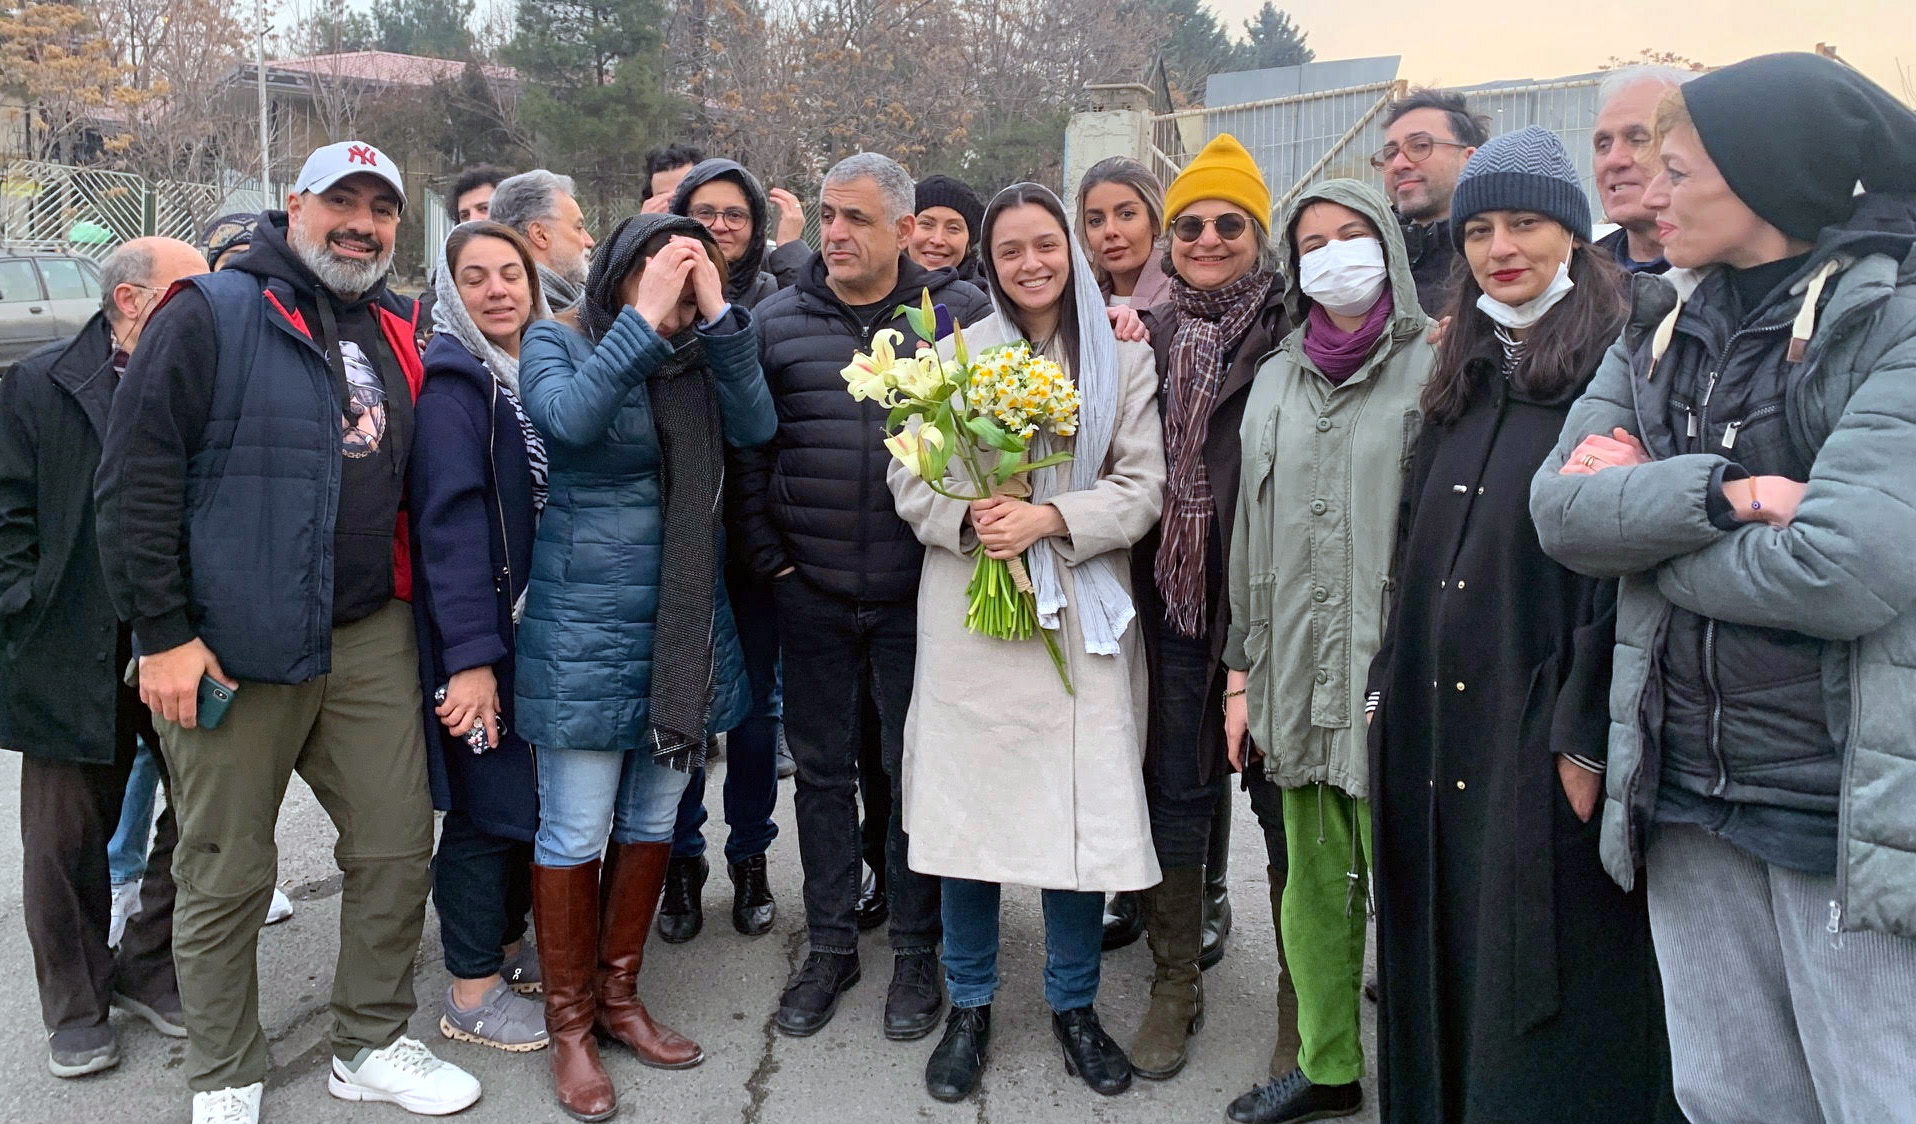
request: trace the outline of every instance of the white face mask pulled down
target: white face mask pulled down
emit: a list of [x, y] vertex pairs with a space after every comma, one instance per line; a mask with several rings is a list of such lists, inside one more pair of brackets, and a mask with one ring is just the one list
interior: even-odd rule
[[1388, 280], [1382, 245], [1377, 238], [1359, 237], [1338, 241], [1332, 241], [1302, 256], [1299, 262], [1299, 284], [1304, 294], [1330, 312], [1347, 317], [1361, 316], [1370, 312], [1383, 292]]
[[1520, 305], [1512, 306], [1496, 300], [1486, 293], [1479, 295], [1475, 306], [1496, 323], [1510, 330], [1527, 330], [1536, 324], [1576, 286], [1569, 274], [1567, 259], [1560, 267], [1556, 275], [1539, 295]]

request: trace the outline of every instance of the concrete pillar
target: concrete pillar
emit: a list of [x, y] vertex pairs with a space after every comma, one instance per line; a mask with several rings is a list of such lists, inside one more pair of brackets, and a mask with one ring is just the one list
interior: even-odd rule
[[1106, 84], [1094, 83], [1086, 86], [1089, 99], [1087, 110], [1073, 114], [1067, 126], [1063, 164], [1063, 199], [1074, 214], [1077, 188], [1085, 172], [1099, 161], [1114, 156], [1126, 156], [1150, 165], [1151, 91], [1144, 85], [1133, 83]]

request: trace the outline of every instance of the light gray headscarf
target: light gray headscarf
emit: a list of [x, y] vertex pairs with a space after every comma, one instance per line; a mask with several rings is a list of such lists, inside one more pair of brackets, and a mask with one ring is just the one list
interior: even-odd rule
[[[519, 392], [518, 359], [505, 353], [484, 336], [468, 312], [447, 263], [445, 247], [443, 242], [438, 249], [433, 276], [435, 299], [432, 314], [434, 332], [452, 335], [476, 357], [516, 396]], [[542, 291], [534, 304], [528, 324], [552, 316]]]
[[[1071, 250], [1071, 292], [1063, 298], [1074, 302], [1079, 332], [1077, 369], [1068, 372], [1081, 392], [1079, 424], [1072, 445], [1073, 460], [1034, 472], [1032, 503], [1042, 503], [1063, 491], [1090, 490], [1101, 480], [1115, 429], [1121, 391], [1116, 339], [1106, 313], [1106, 302], [1089, 263], [1067, 223], [1066, 238]], [[1136, 611], [1119, 573], [1114, 551], [1079, 563], [1073, 570], [1079, 622], [1088, 654], [1119, 655], [1119, 643]], [[1066, 600], [1060, 574], [1061, 560], [1047, 538], [1040, 538], [1027, 552], [1026, 563], [1035, 593], [1040, 624], [1057, 630]], [[999, 296], [1000, 286], [989, 286], [996, 315], [1011, 330], [1018, 324]], [[1040, 430], [1033, 459], [1057, 450], [1059, 440]], [[1057, 202], [1057, 196], [1039, 185], [1020, 184], [1005, 188], [1006, 192], [1036, 186]], [[988, 251], [983, 255], [987, 270], [993, 268]]]

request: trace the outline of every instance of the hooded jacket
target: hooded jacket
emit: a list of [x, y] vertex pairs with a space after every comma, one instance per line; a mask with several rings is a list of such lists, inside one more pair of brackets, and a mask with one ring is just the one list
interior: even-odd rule
[[[1621, 578], [1602, 851], [1607, 870], [1626, 889], [1633, 887], [1670, 765], [1665, 756], [1668, 636], [1677, 610], [1812, 647], [1821, 719], [1834, 760], [1818, 745], [1792, 761], [1788, 748], [1765, 741], [1763, 698], [1749, 699], [1737, 737], [1718, 741], [1717, 794], [1761, 803], [1776, 783], [1829, 775], [1838, 819], [1836, 885], [1829, 924], [1916, 938], [1916, 740], [1916, 533], [1907, 499], [1916, 488], [1916, 306], [1916, 200], [1871, 193], [1860, 198], [1850, 220], [1824, 230], [1808, 262], [1741, 342], [1721, 338], [1708, 306], [1714, 275], [1683, 270], [1635, 278], [1631, 317], [1532, 483], [1531, 510], [1545, 551], [1579, 573]], [[1768, 456], [1796, 458], [1807, 467], [1808, 488], [1789, 527], [1719, 524], [1710, 518], [1711, 500], [1732, 460], [1750, 448], [1741, 434], [1724, 449], [1727, 428], [1740, 420], [1753, 444], [1769, 426]], [[1780, 362], [1781, 396], [1764, 418], [1698, 416], [1702, 449], [1689, 451], [1672, 400], [1688, 384], [1683, 365], [1722, 360], [1745, 370]], [[1558, 473], [1582, 438], [1621, 426], [1640, 436], [1652, 460], [1583, 476]]]
[[[427, 733], [428, 773], [435, 808], [464, 814], [488, 834], [530, 841], [538, 826], [536, 786], [531, 748], [518, 730], [514, 693], [516, 649], [513, 608], [529, 582], [535, 525], [531, 464], [523, 430], [492, 371], [449, 332], [436, 335], [424, 358], [426, 380], [416, 405], [417, 437], [408, 475], [415, 584], [414, 605]], [[434, 713], [434, 693], [456, 673], [480, 667], [493, 669], [501, 706], [502, 743], [480, 756], [448, 732]]]
[[[300, 683], [330, 670], [332, 627], [366, 617], [393, 598], [410, 599], [411, 565], [403, 507], [406, 459], [412, 443], [412, 402], [424, 378], [416, 341], [417, 303], [390, 293], [382, 280], [351, 302], [327, 292], [286, 243], [287, 215], [263, 213], [249, 249], [222, 272], [191, 277], [173, 287], [153, 314], [115, 396], [97, 486], [103, 567], [121, 617], [131, 621], [140, 652], [161, 652], [201, 637], [233, 677], [275, 683]], [[347, 386], [328, 358], [339, 353]]]
[[901, 253], [894, 290], [875, 312], [858, 313], [830, 290], [823, 258], [814, 254], [800, 283], [769, 298], [758, 310], [760, 361], [778, 416], [778, 431], [769, 445], [744, 452], [738, 520], [754, 574], [768, 580], [790, 567], [820, 591], [848, 599], [897, 602], [915, 595], [924, 551], [911, 529], [895, 512], [886, 474], [892, 459], [881, 443], [885, 412], [874, 402], [853, 400], [840, 373], [880, 328], [894, 328], [912, 337], [897, 306], [918, 301], [924, 289], [962, 325], [979, 321], [992, 313], [988, 297], [947, 270], [925, 271]]
[[1311, 302], [1293, 279], [1286, 290], [1286, 308], [1296, 327], [1260, 365], [1240, 424], [1242, 459], [1228, 565], [1230, 625], [1223, 658], [1226, 666], [1248, 672], [1249, 735], [1265, 756], [1265, 771], [1282, 788], [1328, 783], [1361, 800], [1369, 791], [1364, 709], [1368, 669], [1383, 641], [1402, 487], [1421, 426], [1418, 398], [1436, 360], [1407, 254], [1388, 203], [1378, 190], [1351, 180], [1329, 180], [1305, 193], [1288, 208], [1277, 232], [1280, 257], [1295, 276], [1294, 223], [1305, 208], [1319, 201], [1340, 204], [1366, 217], [1383, 239], [1393, 311], [1367, 361], [1337, 386], [1321, 375], [1303, 347]]
[[752, 217], [747, 245], [739, 260], [728, 264], [726, 297], [734, 303], [750, 310], [779, 289], [779, 281], [764, 267], [768, 254], [766, 246], [770, 232], [771, 212], [767, 195], [757, 178], [741, 165], [727, 159], [708, 159], [694, 166], [676, 188], [669, 207], [671, 213], [689, 217], [692, 195], [699, 187], [718, 179], [726, 179], [738, 185], [746, 197]]

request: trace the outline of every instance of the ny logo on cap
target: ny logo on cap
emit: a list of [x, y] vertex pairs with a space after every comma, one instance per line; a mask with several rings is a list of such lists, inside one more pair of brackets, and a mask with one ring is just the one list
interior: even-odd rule
[[349, 148], [347, 155], [349, 162], [367, 165], [373, 167], [377, 167], [377, 159], [373, 150], [370, 146], [362, 145], [354, 145]]

